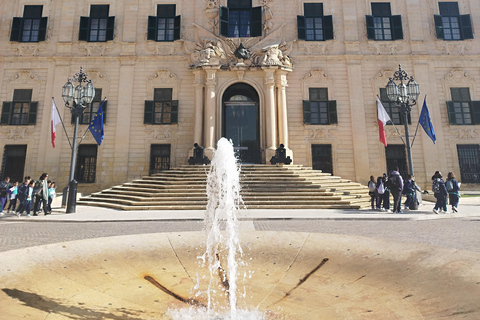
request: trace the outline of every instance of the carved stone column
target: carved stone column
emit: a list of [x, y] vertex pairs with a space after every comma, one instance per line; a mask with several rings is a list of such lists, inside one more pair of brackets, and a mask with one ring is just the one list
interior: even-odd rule
[[194, 82], [195, 92], [194, 101], [195, 105], [194, 122], [194, 137], [192, 145], [193, 147], [193, 143], [197, 143], [201, 145], [203, 140], [203, 135], [204, 103], [205, 72], [203, 69], [202, 69], [193, 71], [195, 78], [195, 84]]
[[262, 67], [265, 73], [265, 108], [266, 130], [266, 150], [265, 154], [266, 158], [266, 163], [269, 163], [271, 157], [275, 155], [276, 145], [276, 122], [275, 93], [274, 89], [275, 81], [274, 74], [277, 67]]
[[288, 71], [280, 69], [281, 70], [277, 70], [276, 77], [277, 97], [277, 101], [279, 137], [278, 144], [284, 144], [284, 146], [287, 150], [287, 154], [290, 151], [289, 146], [289, 140], [287, 116], [286, 88], [287, 84], [287, 80], [286, 76]]
[[220, 66], [207, 66], [209, 67], [204, 67], [206, 74], [205, 106], [204, 119], [204, 139], [205, 155], [211, 159], [212, 159], [214, 147], [215, 147], [215, 132], [216, 110], [216, 73]]

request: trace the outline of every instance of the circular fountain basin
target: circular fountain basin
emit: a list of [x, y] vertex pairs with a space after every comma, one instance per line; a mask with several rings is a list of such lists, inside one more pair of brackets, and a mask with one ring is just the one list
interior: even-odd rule
[[[285, 232], [242, 232], [239, 237], [247, 266], [240, 266], [238, 309], [258, 309], [265, 314], [266, 319], [401, 319], [480, 319], [480, 254], [419, 244], [394, 242], [385, 240], [340, 235]], [[197, 307], [208, 302], [204, 294], [195, 295], [194, 288], [200, 278], [200, 291], [204, 291], [207, 285], [203, 277], [209, 271], [200, 265], [198, 257], [204, 253], [204, 234], [196, 232], [135, 235], [74, 241], [0, 253], [0, 319], [42, 319], [46, 320], [69, 319], [113, 319], [117, 320], [170, 319], [168, 310]], [[229, 302], [220, 288], [214, 297], [217, 307], [225, 306]]]

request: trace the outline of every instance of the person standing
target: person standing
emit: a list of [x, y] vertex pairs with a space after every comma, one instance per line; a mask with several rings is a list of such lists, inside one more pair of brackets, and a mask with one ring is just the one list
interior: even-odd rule
[[382, 203], [384, 200], [385, 186], [383, 181], [383, 177], [379, 177], [377, 178], [376, 187], [376, 191], [377, 195], [376, 200], [376, 206], [377, 210], [384, 211], [386, 210], [382, 207]]
[[370, 181], [368, 182], [369, 194], [371, 198], [371, 209], [373, 210], [375, 209], [376, 199], [376, 185], [374, 175], [370, 176]]
[[406, 211], [410, 210], [410, 206], [413, 201], [414, 197], [414, 188], [412, 176], [413, 175], [409, 174], [407, 176], [407, 180], [405, 181], [402, 193], [405, 195], [406, 195], [406, 200], [404, 204], [404, 210]]
[[447, 174], [446, 186], [449, 197], [450, 204], [452, 207], [452, 212], [458, 212], [458, 205], [460, 196], [459, 193], [459, 185], [452, 171]]
[[48, 211], [50, 214], [52, 210], [51, 205], [53, 201], [54, 198], [56, 197], [55, 182], [51, 182], [49, 185], [49, 192], [48, 207]]
[[47, 173], [43, 173], [40, 177], [39, 181], [36, 182], [35, 185], [33, 193], [34, 193], [35, 201], [33, 209], [33, 215], [37, 217], [38, 206], [40, 202], [41, 200], [44, 213], [44, 215], [46, 215], [50, 214], [48, 211], [48, 199], [49, 195], [48, 194], [48, 175]]
[[16, 210], [17, 217], [20, 217], [21, 213], [25, 210], [28, 193], [29, 184], [31, 180], [29, 175], [24, 178], [24, 183], [20, 186], [18, 188], [17, 193], [17, 197], [19, 204], [17, 209]]
[[10, 192], [10, 188], [13, 186], [9, 183], [10, 179], [11, 178], [7, 177], [4, 179], [5, 180], [0, 182], [0, 215], [4, 215], [3, 210], [7, 200], [7, 196]]
[[433, 177], [432, 186], [432, 190], [434, 193], [434, 195], [437, 200], [435, 206], [433, 210], [434, 213], [437, 214], [439, 213], [439, 210], [442, 210], [446, 213], [448, 213], [446, 202], [446, 197], [448, 193], [441, 173], [437, 171]]
[[18, 182], [15, 182], [12, 188], [10, 188], [10, 199], [9, 204], [7, 209], [7, 213], [9, 213], [11, 209], [13, 213], [14, 212], [15, 212], [17, 200], [18, 186]]
[[398, 166], [394, 168], [394, 169], [390, 174], [387, 183], [387, 185], [390, 191], [393, 196], [394, 200], [393, 212], [398, 213], [404, 213], [401, 209], [401, 199], [403, 187], [403, 179], [400, 174]]
[[390, 190], [387, 185], [388, 179], [388, 177], [386, 173], [383, 174], [383, 179], [382, 179], [384, 186], [385, 190], [383, 196], [383, 209], [388, 213], [392, 213], [392, 210], [390, 210]]

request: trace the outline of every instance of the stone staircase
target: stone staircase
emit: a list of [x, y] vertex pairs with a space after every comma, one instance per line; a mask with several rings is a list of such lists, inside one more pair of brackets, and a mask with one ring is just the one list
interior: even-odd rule
[[[242, 165], [241, 176], [241, 193], [246, 209], [353, 209], [368, 208], [370, 199], [367, 187], [357, 183], [299, 165]], [[124, 210], [204, 210], [207, 204], [206, 185], [206, 177], [210, 166], [182, 166], [152, 176], [148, 176], [83, 197], [78, 201], [79, 205], [101, 206]]]

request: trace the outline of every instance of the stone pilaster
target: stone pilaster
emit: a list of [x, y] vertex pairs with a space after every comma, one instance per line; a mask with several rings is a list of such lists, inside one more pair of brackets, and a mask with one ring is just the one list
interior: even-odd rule
[[204, 139], [205, 155], [211, 159], [213, 155], [213, 151], [215, 147], [215, 141], [216, 107], [216, 86], [217, 84], [216, 73], [220, 67], [209, 67], [204, 67], [206, 74], [205, 100], [204, 121]]
[[267, 164], [271, 157], [275, 155], [276, 145], [276, 119], [275, 96], [275, 81], [274, 74], [277, 67], [263, 67], [265, 74], [265, 106], [266, 140], [266, 150], [265, 154]]
[[[276, 71], [277, 102], [278, 124], [278, 143], [283, 144], [286, 150], [288, 156], [290, 156], [293, 160], [293, 155], [291, 150], [289, 147], [288, 117], [287, 108], [286, 87], [288, 86], [287, 77], [288, 71], [281, 69]], [[269, 161], [269, 159], [266, 160]]]

